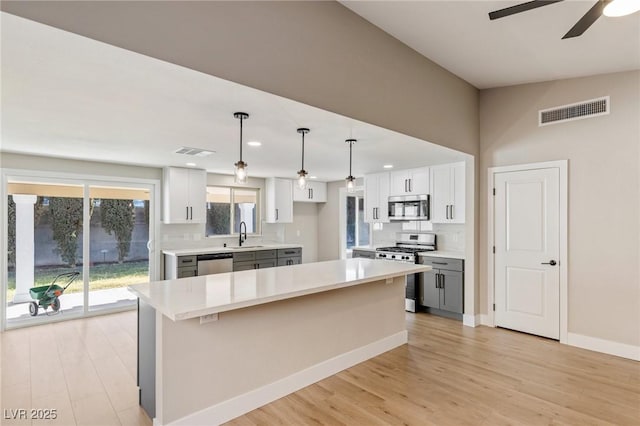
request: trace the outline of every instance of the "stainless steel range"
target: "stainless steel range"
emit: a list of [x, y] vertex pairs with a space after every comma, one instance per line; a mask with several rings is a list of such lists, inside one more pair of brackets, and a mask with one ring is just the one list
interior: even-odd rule
[[[395, 246], [376, 248], [376, 259], [409, 263], [417, 263], [417, 253], [436, 250], [436, 234], [430, 233], [398, 233]], [[417, 274], [407, 275], [405, 305], [405, 309], [410, 312], [416, 312], [416, 302], [418, 298]]]

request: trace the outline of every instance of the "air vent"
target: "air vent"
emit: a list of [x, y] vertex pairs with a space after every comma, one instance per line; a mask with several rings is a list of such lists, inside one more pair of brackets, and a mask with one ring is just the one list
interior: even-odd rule
[[542, 110], [539, 111], [539, 126], [543, 126], [556, 123], [576, 120], [609, 114], [610, 108], [610, 98], [607, 96], [600, 98], [581, 102]]
[[182, 147], [175, 151], [175, 153], [180, 154], [188, 155], [190, 156], [205, 157], [210, 155], [214, 153], [214, 151], [207, 150], [196, 148], [184, 147]]

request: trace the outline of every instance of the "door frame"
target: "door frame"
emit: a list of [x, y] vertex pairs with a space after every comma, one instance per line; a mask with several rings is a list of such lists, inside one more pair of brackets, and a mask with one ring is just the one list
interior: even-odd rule
[[560, 322], [559, 326], [560, 336], [559, 342], [567, 345], [568, 341], [568, 229], [568, 160], [551, 161], [507, 166], [488, 167], [487, 192], [487, 207], [488, 211], [487, 230], [487, 312], [488, 312], [486, 324], [495, 328], [495, 314], [493, 308], [495, 297], [495, 256], [493, 249], [495, 242], [495, 214], [493, 189], [495, 184], [495, 175], [499, 173], [552, 168], [559, 168], [559, 206], [560, 210], [559, 219], [559, 278], [560, 292], [559, 296]]
[[[0, 196], [3, 200], [7, 200], [7, 185], [10, 179], [40, 179], [61, 184], [82, 185], [83, 189], [83, 200], [88, 193], [88, 188], [92, 185], [117, 185], [134, 187], [140, 185], [148, 187], [153, 198], [150, 207], [151, 211], [149, 227], [149, 278], [151, 282], [160, 278], [160, 250], [158, 250], [161, 234], [160, 230], [161, 200], [160, 196], [161, 186], [160, 179], [115, 176], [27, 169], [0, 168]], [[0, 258], [0, 309], [0, 332], [7, 330], [6, 311], [6, 284], [8, 280], [7, 258], [8, 244], [7, 234], [8, 228], [8, 205], [3, 201], [0, 205], [0, 228], [3, 236], [0, 240], [0, 250], [3, 254]], [[130, 307], [119, 308], [101, 311], [92, 311], [88, 309], [88, 292], [84, 290], [84, 305], [82, 314], [75, 316], [56, 316], [48, 317], [47, 323], [97, 316], [135, 309]], [[89, 230], [90, 223], [83, 221], [83, 258], [88, 257], [89, 249]], [[88, 264], [83, 263], [83, 275], [88, 281]], [[12, 329], [35, 325], [40, 323], [25, 323], [10, 328]], [[88, 205], [83, 202], [83, 215], [87, 213]]]

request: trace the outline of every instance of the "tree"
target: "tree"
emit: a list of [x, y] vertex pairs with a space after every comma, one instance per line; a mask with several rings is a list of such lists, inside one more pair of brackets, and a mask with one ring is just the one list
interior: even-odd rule
[[78, 234], [82, 228], [83, 210], [83, 198], [50, 197], [49, 200], [49, 209], [51, 217], [53, 233], [53, 239], [56, 241], [61, 258], [71, 267], [75, 267], [77, 262]]
[[108, 199], [102, 199], [100, 203], [101, 220], [102, 226], [110, 236], [114, 232], [117, 240], [118, 254], [118, 259], [119, 263], [123, 262], [125, 258], [129, 253], [131, 244], [131, 238], [134, 226], [135, 219], [134, 212], [134, 206], [132, 200]]

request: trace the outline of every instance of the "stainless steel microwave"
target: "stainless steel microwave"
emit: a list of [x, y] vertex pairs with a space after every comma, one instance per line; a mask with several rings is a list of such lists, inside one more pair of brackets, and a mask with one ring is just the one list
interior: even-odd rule
[[388, 200], [388, 215], [390, 220], [430, 220], [430, 196], [427, 194], [422, 194], [420, 195], [394, 196], [390, 196]]

